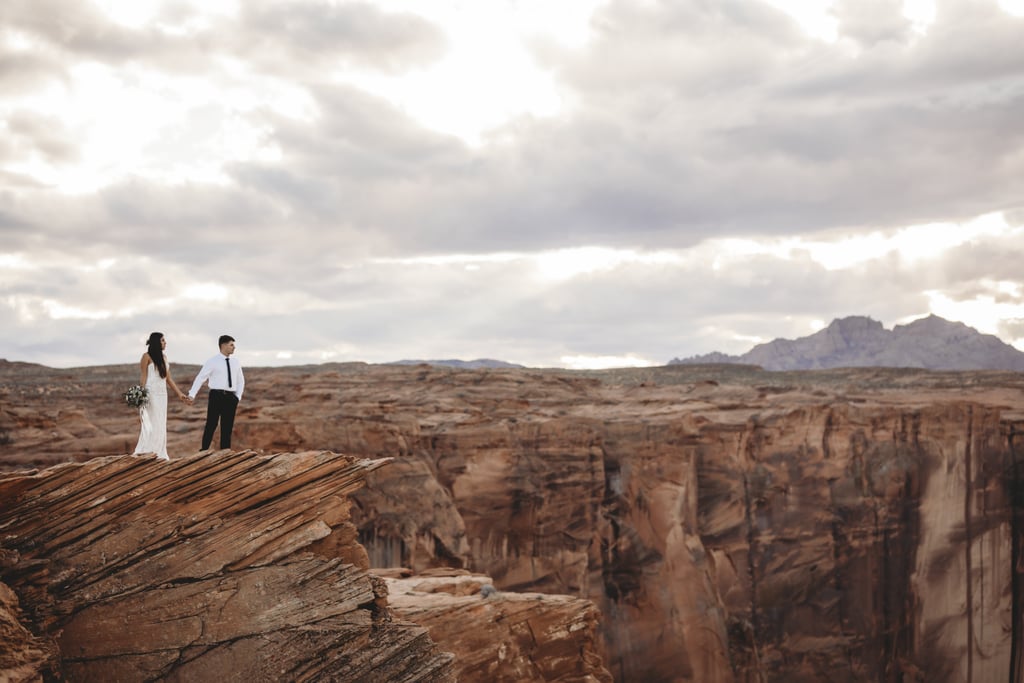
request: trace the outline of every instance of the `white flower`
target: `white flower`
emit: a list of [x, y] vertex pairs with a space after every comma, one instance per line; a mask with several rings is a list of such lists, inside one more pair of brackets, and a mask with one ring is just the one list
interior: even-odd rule
[[139, 385], [135, 385], [128, 388], [123, 394], [123, 398], [128, 405], [136, 408], [140, 408], [148, 402], [148, 391], [146, 388]]

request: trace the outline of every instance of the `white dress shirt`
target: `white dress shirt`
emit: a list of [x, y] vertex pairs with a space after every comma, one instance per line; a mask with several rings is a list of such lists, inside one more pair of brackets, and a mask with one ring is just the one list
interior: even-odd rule
[[[194, 399], [203, 383], [208, 380], [208, 389], [212, 389], [232, 391], [240, 401], [244, 388], [244, 376], [239, 362], [235, 359], [221, 354], [217, 354], [205, 362], [197, 375], [189, 392], [189, 397]], [[228, 385], [228, 374], [226, 360], [230, 363], [231, 371], [231, 386]]]

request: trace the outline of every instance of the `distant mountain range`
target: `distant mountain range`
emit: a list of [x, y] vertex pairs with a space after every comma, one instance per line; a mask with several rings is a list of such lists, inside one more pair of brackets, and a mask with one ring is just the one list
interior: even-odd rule
[[835, 320], [827, 327], [811, 335], [793, 340], [779, 339], [758, 345], [742, 355], [734, 356], [717, 352], [681, 359], [673, 359], [669, 364], [692, 364], [725, 363], [758, 365], [767, 370], [797, 370], [848, 367], [902, 367], [941, 370], [1024, 370], [1024, 353], [990, 334], [984, 334], [964, 324], [932, 315], [904, 325], [897, 325], [891, 330], [885, 329], [881, 323], [865, 316], [852, 316]]
[[523, 368], [524, 366], [499, 360], [489, 359], [477, 359], [468, 361], [456, 359], [448, 359], [444, 360], [403, 360], [386, 363], [389, 365], [415, 365], [424, 364], [465, 369], [476, 369], [485, 368], [489, 369], [502, 368]]

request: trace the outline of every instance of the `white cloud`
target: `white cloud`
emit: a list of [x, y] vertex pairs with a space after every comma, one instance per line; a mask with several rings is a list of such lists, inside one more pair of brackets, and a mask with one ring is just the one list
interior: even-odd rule
[[924, 34], [935, 20], [937, 15], [935, 0], [903, 0], [903, 13], [906, 18], [910, 20], [914, 31], [920, 34]]
[[578, 355], [567, 355], [560, 358], [562, 366], [572, 369], [603, 369], [633, 367], [648, 367], [664, 364], [664, 361], [655, 361], [637, 357], [631, 354], [621, 356], [600, 356]]
[[999, 4], [1002, 9], [1011, 14], [1018, 17], [1024, 17], [1024, 0], [999, 0]]
[[202, 301], [219, 302], [225, 301], [228, 297], [229, 291], [226, 286], [216, 283], [198, 283], [189, 285], [183, 290], [182, 295], [185, 299], [194, 299]]
[[130, 28], [141, 28], [156, 18], [163, 0], [91, 0], [108, 18], [117, 23]]
[[[929, 307], [931, 312], [947, 319], [960, 321], [985, 333], [992, 334], [1000, 334], [1004, 321], [1014, 321], [1024, 319], [1024, 294], [1021, 281], [995, 281], [983, 279], [978, 282], [978, 286], [982, 291], [967, 298], [957, 299], [942, 291], [929, 290], [925, 292], [929, 299]], [[1021, 340], [1012, 340], [1016, 344], [1020, 344]], [[1024, 346], [1019, 346], [1023, 351]]]
[[835, 42], [838, 38], [838, 23], [831, 11], [834, 0], [765, 0], [770, 4], [791, 16], [808, 35], [827, 42]]
[[0, 269], [20, 270], [27, 269], [31, 267], [23, 254], [13, 253], [6, 254], [0, 254]]
[[90, 310], [78, 307], [68, 306], [56, 301], [47, 299], [40, 302], [41, 307], [45, 310], [47, 315], [54, 320], [62, 320], [66, 319], [79, 320], [103, 320], [112, 317], [113, 312], [108, 310]]
[[555, 281], [567, 280], [582, 275], [599, 271], [609, 271], [626, 264], [648, 265], [665, 264], [676, 264], [680, 262], [680, 255], [670, 251], [662, 251], [642, 253], [632, 249], [617, 249], [591, 246], [542, 252], [530, 258], [542, 280]]
[[716, 251], [714, 267], [717, 271], [732, 262], [758, 255], [769, 255], [784, 259], [795, 258], [802, 253], [829, 270], [841, 270], [856, 267], [894, 254], [903, 263], [910, 264], [939, 257], [946, 252], [984, 237], [997, 237], [1024, 236], [1024, 228], [1012, 228], [1001, 211], [960, 222], [913, 225], [886, 231], [877, 230], [865, 231], [849, 230], [837, 231], [837, 236], [825, 234], [817, 238], [811, 235], [774, 239], [733, 239], [708, 241], [708, 246]]
[[578, 0], [556, 3], [533, 0], [511, 3], [410, 2], [403, 0], [389, 0], [383, 4], [392, 9], [415, 12], [443, 28], [449, 45], [446, 55], [438, 62], [412, 72], [392, 75], [367, 71], [339, 74], [340, 78], [386, 98], [426, 127], [458, 137], [468, 144], [479, 145], [486, 139], [486, 133], [520, 116], [552, 117], [563, 113], [569, 103], [570, 95], [562, 90], [554, 75], [534, 58], [532, 44], [540, 39], [567, 49], [577, 49], [588, 41], [590, 19], [601, 0]]

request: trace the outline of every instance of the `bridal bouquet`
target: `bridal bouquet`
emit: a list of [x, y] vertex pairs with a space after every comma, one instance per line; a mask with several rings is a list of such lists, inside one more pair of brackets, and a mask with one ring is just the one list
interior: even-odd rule
[[136, 408], [140, 408], [148, 402], [148, 391], [146, 388], [139, 385], [134, 385], [127, 389], [123, 394], [123, 398], [128, 405]]

